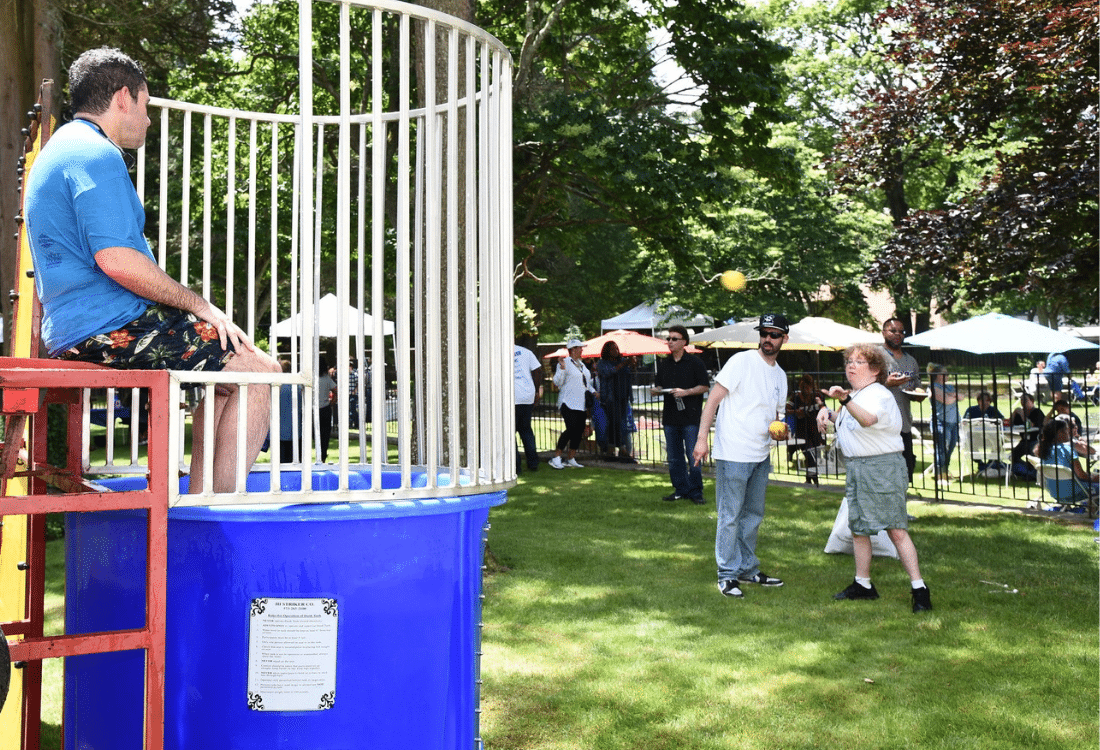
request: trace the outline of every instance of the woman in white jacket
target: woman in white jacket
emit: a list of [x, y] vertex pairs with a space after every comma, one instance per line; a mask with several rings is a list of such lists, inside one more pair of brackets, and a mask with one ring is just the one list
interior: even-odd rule
[[[586, 393], [592, 393], [594, 398], [598, 395], [593, 386], [591, 373], [581, 360], [583, 342], [572, 338], [567, 344], [568, 355], [562, 359], [554, 373], [553, 380], [559, 391], [558, 403], [560, 412], [565, 423], [565, 428], [558, 440], [554, 456], [548, 463], [554, 469], [573, 468], [584, 468], [575, 459], [576, 452], [588, 430], [587, 415]], [[562, 454], [568, 445], [568, 459], [562, 462]]]

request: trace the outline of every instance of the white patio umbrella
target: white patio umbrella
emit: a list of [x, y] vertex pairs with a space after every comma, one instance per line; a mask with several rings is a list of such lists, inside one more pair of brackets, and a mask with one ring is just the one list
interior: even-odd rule
[[907, 338], [905, 344], [941, 349], [949, 349], [981, 354], [1008, 353], [1047, 353], [1086, 349], [1097, 349], [1098, 345], [1085, 340], [1039, 324], [997, 313], [990, 313], [937, 328]]
[[[845, 325], [824, 317], [806, 317], [791, 326], [784, 350], [837, 351], [857, 343], [882, 343], [881, 334]], [[717, 348], [754, 348], [759, 345], [758, 319], [753, 319], [714, 329], [691, 337], [693, 344]]]
[[[318, 323], [319, 336], [333, 338], [339, 335], [338, 329], [340, 314], [340, 304], [335, 294], [328, 293], [320, 299], [315, 309], [315, 317]], [[356, 307], [345, 304], [343, 312], [345, 319], [345, 330], [347, 335], [353, 336], [359, 333], [358, 322], [362, 322], [362, 331], [364, 336], [372, 336], [374, 331], [373, 316], [366, 312], [361, 315]], [[302, 325], [302, 313], [300, 312], [294, 316], [277, 323], [273, 330], [277, 337], [291, 337], [299, 335]], [[389, 336], [395, 333], [394, 322], [383, 320], [383, 336]]]

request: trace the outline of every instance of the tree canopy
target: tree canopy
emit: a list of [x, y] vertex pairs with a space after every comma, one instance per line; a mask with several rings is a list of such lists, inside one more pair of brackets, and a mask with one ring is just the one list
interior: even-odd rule
[[879, 21], [893, 32], [888, 54], [909, 73], [912, 86], [871, 87], [867, 105], [854, 113], [846, 125], [838, 176], [852, 185], [869, 180], [885, 189], [898, 175], [896, 153], [903, 150], [916, 165], [942, 152], [949, 156], [943, 181], [948, 193], [943, 205], [912, 212], [902, 220], [868, 272], [870, 281], [886, 284], [900, 267], [952, 281], [945, 291], [945, 302], [987, 302], [1008, 292], [1018, 295], [1021, 312], [1034, 305], [1049, 320], [1073, 311], [1094, 315], [1098, 272], [1097, 217], [1097, 1], [985, 0], [958, 5], [918, 1], [890, 8]]

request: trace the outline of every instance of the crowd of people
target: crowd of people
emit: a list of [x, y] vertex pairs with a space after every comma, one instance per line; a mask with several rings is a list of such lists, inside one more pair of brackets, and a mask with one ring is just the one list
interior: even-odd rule
[[[933, 362], [927, 366], [928, 389], [923, 388], [921, 367], [901, 346], [906, 334], [904, 322], [893, 317], [882, 325], [882, 345], [858, 345], [845, 352], [846, 385], [819, 386], [812, 373], [801, 374], [789, 395], [787, 376], [776, 361], [790, 328], [784, 316], [771, 313], [760, 318], [758, 347], [731, 356], [713, 378], [700, 358], [688, 352], [690, 332], [682, 326], [670, 326], [666, 338], [670, 354], [657, 360], [650, 393], [661, 398], [661, 418], [671, 491], [661, 499], [707, 505], [701, 467], [707, 457], [713, 458], [716, 517], [715, 554], [719, 590], [727, 597], [742, 598], [746, 584], [778, 588], [783, 580], [763, 571], [756, 550], [775, 440], [786, 441], [789, 460], [799, 453], [806, 483], [816, 484], [828, 432], [835, 432], [835, 446], [846, 462], [846, 514], [853, 541], [855, 572], [852, 584], [835, 595], [838, 600], [879, 598], [870, 577], [871, 539], [884, 531], [910, 579], [913, 612], [931, 609], [931, 597], [920, 572], [917, 551], [909, 535], [905, 497], [915, 469], [913, 404], [928, 400], [936, 482], [947, 485], [962, 426], [969, 420], [986, 420], [1018, 435], [1007, 465], [999, 455], [975, 458], [977, 475], [991, 477], [1034, 470], [1026, 456], [1070, 469], [1077, 488], [1058, 493], [1097, 493], [1096, 478], [1077, 460], [1091, 451], [1080, 437], [1082, 426], [1065, 398], [1056, 399], [1048, 416], [1025, 388], [1017, 406], [1006, 420], [988, 389], [980, 389], [969, 406], [947, 367]], [[632, 400], [636, 359], [623, 357], [611, 341], [589, 365], [582, 357], [583, 341], [568, 341], [567, 354], [551, 367], [564, 427], [548, 465], [554, 468], [582, 468], [576, 454], [585, 438], [595, 437], [596, 452], [607, 458], [635, 460], [631, 436], [636, 428]], [[517, 425], [529, 470], [538, 469], [538, 456], [530, 423], [531, 404], [541, 392], [542, 367], [532, 351], [516, 346]]]
[[[807, 483], [817, 483], [818, 451], [824, 444], [827, 428], [835, 429], [837, 442], [849, 463], [846, 496], [855, 556], [854, 582], [834, 596], [837, 600], [879, 598], [870, 577], [871, 536], [884, 531], [893, 542], [911, 583], [912, 609], [918, 613], [932, 608], [929, 590], [921, 577], [916, 549], [907, 531], [906, 492], [913, 473], [911, 401], [923, 400], [919, 368], [911, 356], [901, 351], [905, 325], [894, 318], [883, 327], [884, 345], [852, 347], [845, 355], [848, 388], [836, 385], [820, 389], [812, 375], [803, 374], [789, 399], [787, 376], [776, 360], [788, 338], [790, 326], [784, 315], [769, 313], [759, 318], [759, 346], [730, 357], [712, 379], [700, 357], [687, 352], [691, 333], [681, 325], [670, 326], [666, 338], [670, 354], [658, 360], [650, 393], [662, 397], [661, 417], [671, 491], [661, 499], [706, 505], [701, 462], [713, 458], [716, 511], [715, 556], [718, 587], [723, 596], [743, 599], [746, 587], [782, 588], [784, 580], [763, 570], [756, 548], [764, 517], [774, 441], [795, 437], [790, 450], [803, 452]], [[582, 441], [595, 432], [599, 452], [633, 458], [629, 435], [636, 429], [631, 405], [634, 362], [607, 345], [591, 368], [582, 359], [583, 341], [568, 340], [565, 355], [551, 366], [563, 428], [548, 463], [553, 469], [584, 468], [575, 458]], [[527, 468], [535, 471], [539, 465], [529, 416], [542, 372], [535, 354], [517, 344], [514, 357], [517, 423]], [[946, 394], [948, 385], [937, 371], [933, 390]], [[836, 412], [826, 405], [826, 398], [838, 402]]]

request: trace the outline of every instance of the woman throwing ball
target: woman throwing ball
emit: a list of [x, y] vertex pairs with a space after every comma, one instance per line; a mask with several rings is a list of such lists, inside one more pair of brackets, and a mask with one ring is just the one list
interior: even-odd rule
[[845, 353], [846, 376], [852, 388], [833, 386], [824, 394], [839, 399], [840, 409], [835, 412], [823, 407], [817, 417], [819, 427], [824, 430], [827, 420], [835, 424], [837, 442], [847, 462], [846, 493], [855, 559], [855, 578], [851, 585], [835, 595], [835, 599], [878, 599], [879, 595], [869, 577], [872, 554], [871, 536], [884, 529], [896, 547], [900, 559], [911, 580], [913, 613], [931, 610], [930, 594], [920, 575], [917, 552], [908, 534], [905, 501], [908, 479], [901, 437], [901, 415], [892, 394], [884, 385], [887, 373], [885, 359], [877, 346], [863, 344], [850, 347]]

